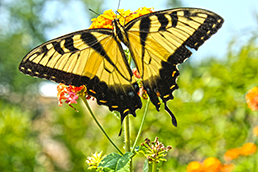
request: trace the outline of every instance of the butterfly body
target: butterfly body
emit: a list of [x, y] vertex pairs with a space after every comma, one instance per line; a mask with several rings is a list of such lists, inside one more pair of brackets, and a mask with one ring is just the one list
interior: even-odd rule
[[164, 102], [166, 111], [171, 115], [173, 124], [177, 125], [176, 119], [165, 103], [173, 97], [172, 92], [179, 87], [175, 81], [179, 75], [177, 65], [183, 62], [192, 54], [188, 47], [192, 48], [197, 50], [202, 44], [222, 26], [223, 19], [215, 13], [206, 10], [193, 8], [178, 8], [151, 13], [137, 18], [129, 22], [124, 26], [120, 24], [118, 20], [113, 20], [113, 25], [114, 29], [101, 28], [97, 29], [89, 29], [71, 33], [47, 42], [35, 48], [24, 57], [19, 67], [20, 71], [26, 74], [55, 81], [59, 83], [70, 84], [75, 86], [86, 85], [89, 94], [97, 98], [97, 103], [107, 105], [111, 111], [115, 110], [120, 112], [122, 121], [128, 113], [135, 115], [135, 111], [143, 106], [141, 100], [138, 95], [139, 87], [135, 79], [128, 63], [124, 52], [121, 43], [122, 42], [128, 47], [133, 59], [142, 79], [143, 86], [158, 111], [161, 104], [158, 97]]

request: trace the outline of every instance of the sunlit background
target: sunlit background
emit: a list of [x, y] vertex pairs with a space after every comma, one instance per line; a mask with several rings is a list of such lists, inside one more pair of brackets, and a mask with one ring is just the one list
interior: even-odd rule
[[[22, 58], [33, 48], [46, 41], [71, 32], [89, 28], [92, 18], [98, 16], [88, 10], [89, 8], [99, 13], [109, 9], [117, 10], [118, 0], [0, 0], [0, 168], [0, 172], [21, 171], [27, 172], [34, 171], [38, 172], [71, 171], [87, 171], [86, 157], [97, 151], [109, 154], [115, 150], [96, 126], [80, 100], [75, 107], [80, 113], [76, 112], [66, 104], [62, 107], [58, 107], [58, 101], [56, 97], [56, 83], [26, 76], [18, 71], [18, 66]], [[225, 20], [223, 27], [193, 54], [189, 60], [180, 66], [180, 76], [178, 82], [180, 89], [174, 92], [175, 99], [168, 103], [178, 121], [178, 128], [173, 127], [169, 117], [162, 106], [161, 111], [157, 112], [152, 104], [150, 107], [149, 112], [140, 141], [143, 142], [146, 137], [152, 140], [157, 136], [164, 144], [173, 146], [161, 171], [186, 171], [188, 164], [193, 161], [201, 162], [208, 157], [217, 157], [223, 164], [232, 163], [235, 171], [251, 171], [255, 169], [253, 161], [256, 155], [244, 157], [234, 161], [227, 162], [224, 158], [224, 153], [229, 149], [239, 147], [248, 142], [257, 142], [251, 131], [258, 124], [257, 111], [251, 111], [246, 104], [245, 95], [252, 88], [258, 85], [258, 47], [257, 43], [258, 29], [258, 0], [238, 1], [219, 0], [215, 1], [199, 0], [190, 1], [182, 0], [121, 0], [119, 8], [135, 10], [141, 7], [154, 7], [154, 10], [161, 10], [176, 7], [194, 7], [207, 9], [221, 15]], [[118, 137], [120, 126], [120, 120], [105, 107], [96, 105], [92, 100], [91, 105], [101, 123], [111, 137], [123, 149], [123, 137]], [[132, 117], [132, 139], [134, 138], [140, 124], [143, 110], [138, 110], [136, 119]], [[135, 163], [135, 171], [142, 171], [143, 156]]]

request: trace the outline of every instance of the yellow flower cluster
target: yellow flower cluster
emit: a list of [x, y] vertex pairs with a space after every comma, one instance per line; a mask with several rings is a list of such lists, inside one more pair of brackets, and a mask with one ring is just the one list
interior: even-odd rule
[[90, 166], [89, 167], [88, 169], [97, 169], [98, 166], [102, 159], [103, 159], [107, 156], [105, 154], [103, 157], [102, 152], [98, 153], [96, 151], [94, 155], [93, 153], [91, 157], [87, 157], [86, 163]]
[[118, 13], [116, 16], [115, 12], [110, 9], [103, 12], [104, 13], [100, 15], [96, 18], [94, 18], [90, 21], [92, 21], [91, 27], [90, 25], [89, 29], [98, 28], [106, 28], [113, 29], [112, 21], [117, 18], [118, 19], [119, 19], [120, 24], [123, 25], [127, 24], [130, 21], [134, 19], [143, 15], [148, 14], [153, 12], [153, 8], [150, 8], [142, 7], [140, 8], [134, 12], [132, 12], [129, 10], [125, 11], [124, 9], [120, 9], [116, 12]]

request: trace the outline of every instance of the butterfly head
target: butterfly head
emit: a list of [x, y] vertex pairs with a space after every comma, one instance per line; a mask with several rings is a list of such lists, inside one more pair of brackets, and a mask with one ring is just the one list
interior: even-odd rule
[[113, 20], [112, 19], [112, 23], [113, 27], [117, 27], [116, 28], [121, 26], [120, 22], [118, 18], [117, 18]]

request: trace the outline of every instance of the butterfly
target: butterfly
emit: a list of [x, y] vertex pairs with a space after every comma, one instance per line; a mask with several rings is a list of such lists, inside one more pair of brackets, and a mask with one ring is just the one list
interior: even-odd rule
[[160, 98], [165, 105], [165, 109], [171, 116], [173, 125], [177, 126], [176, 118], [167, 105], [167, 101], [173, 98], [172, 92], [178, 88], [176, 81], [179, 74], [177, 66], [185, 61], [192, 53], [189, 49], [197, 49], [208, 39], [220, 29], [224, 21], [222, 17], [208, 10], [195, 8], [178, 8], [153, 12], [136, 18], [123, 25], [116, 18], [112, 22], [113, 29], [105, 28], [88, 29], [75, 32], [53, 39], [38, 46], [29, 52], [22, 60], [18, 68], [22, 73], [36, 77], [43, 78], [57, 82], [77, 86], [86, 85], [88, 94], [96, 98], [99, 105], [105, 105], [109, 107], [110, 111], [120, 111], [121, 121], [129, 114], [136, 116], [135, 111], [143, 106], [138, 94], [139, 88], [126, 57], [121, 42], [127, 47], [142, 79], [142, 83], [151, 101], [159, 112], [161, 103]]

